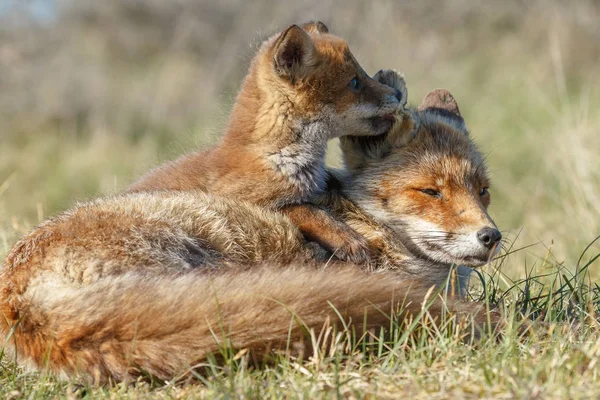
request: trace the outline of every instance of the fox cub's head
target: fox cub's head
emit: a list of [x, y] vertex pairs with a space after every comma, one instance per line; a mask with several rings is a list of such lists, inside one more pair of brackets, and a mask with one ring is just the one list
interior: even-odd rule
[[327, 28], [322, 22], [311, 22], [301, 26], [293, 25], [280, 34], [264, 43], [256, 59], [255, 68], [258, 89], [266, 96], [264, 104], [265, 112], [269, 108], [281, 114], [281, 119], [287, 119], [299, 124], [321, 122], [325, 128], [323, 132], [327, 139], [344, 135], [375, 135], [387, 132], [394, 122], [393, 114], [407, 102], [402, 91], [380, 83], [368, 76], [351, 53], [346, 42], [342, 39], [329, 33]]
[[399, 233], [409, 248], [417, 255], [438, 262], [476, 267], [484, 264], [499, 252], [501, 234], [486, 211], [490, 203], [489, 182], [484, 158], [471, 140], [454, 98], [445, 90], [437, 90], [428, 94], [417, 109], [411, 112], [412, 116], [394, 126], [388, 134], [375, 138], [342, 138], [341, 142], [346, 165], [350, 172], [352, 181], [348, 186], [348, 196], [376, 218]]

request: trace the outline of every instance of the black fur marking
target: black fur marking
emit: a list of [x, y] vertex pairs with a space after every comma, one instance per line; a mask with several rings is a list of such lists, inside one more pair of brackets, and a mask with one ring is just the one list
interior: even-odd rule
[[452, 112], [445, 109], [434, 107], [430, 107], [422, 112], [427, 113], [444, 118], [456, 121], [460, 127], [465, 125], [465, 120], [460, 116]]
[[194, 241], [187, 241], [183, 244], [185, 249], [183, 254], [181, 254], [182, 258], [193, 268], [205, 267], [209, 264], [213, 263], [221, 257], [218, 251], [209, 247], [208, 244], [203, 241], [198, 241], [201, 243], [197, 243]]
[[342, 184], [331, 172], [327, 171], [327, 174], [325, 179], [325, 183], [326, 191], [331, 192], [329, 191], [333, 191], [340, 192], [342, 188]]

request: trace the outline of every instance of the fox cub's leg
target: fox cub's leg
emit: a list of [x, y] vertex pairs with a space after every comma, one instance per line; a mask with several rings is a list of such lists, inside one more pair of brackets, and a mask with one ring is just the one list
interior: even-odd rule
[[416, 126], [417, 123], [413, 113], [409, 110], [405, 108], [407, 103], [408, 93], [405, 80], [402, 73], [391, 69], [377, 71], [373, 78], [373, 79], [383, 84], [387, 85], [396, 89], [402, 93], [402, 99], [401, 103], [404, 110], [402, 117], [387, 135], [387, 141], [394, 147], [403, 147], [414, 138], [418, 130]]
[[331, 214], [315, 205], [309, 204], [302, 204], [298, 205], [290, 205], [283, 208], [281, 212], [288, 216], [298, 227], [302, 233], [308, 240], [316, 242], [329, 251], [340, 260], [359, 264], [367, 264], [370, 260], [368, 244], [365, 238], [344, 223], [334, 218]]

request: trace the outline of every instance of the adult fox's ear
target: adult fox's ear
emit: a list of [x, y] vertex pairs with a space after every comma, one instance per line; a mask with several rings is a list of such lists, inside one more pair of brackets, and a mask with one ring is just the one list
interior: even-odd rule
[[454, 97], [447, 89], [436, 89], [425, 96], [421, 102], [417, 109], [420, 112], [424, 119], [435, 119], [439, 122], [443, 122], [461, 130], [466, 134], [469, 134], [464, 120], [459, 110], [458, 105]]
[[309, 21], [309, 22], [302, 24], [301, 27], [304, 30], [309, 33], [329, 33], [329, 29], [327, 27], [323, 22], [319, 21]]
[[274, 48], [274, 67], [276, 72], [280, 77], [288, 80], [292, 83], [306, 75], [316, 62], [317, 51], [313, 41], [308, 33], [297, 25], [292, 25], [283, 32], [276, 41]]
[[449, 91], [445, 89], [436, 89], [436, 90], [429, 92], [423, 99], [418, 107], [418, 111], [423, 111], [429, 109], [437, 109], [444, 110], [453, 114], [461, 118], [461, 115], [457, 103], [455, 99]]

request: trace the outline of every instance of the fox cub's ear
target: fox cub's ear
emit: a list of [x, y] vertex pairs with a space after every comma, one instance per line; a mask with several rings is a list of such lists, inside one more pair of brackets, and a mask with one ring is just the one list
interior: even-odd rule
[[292, 25], [281, 34], [277, 40], [274, 47], [274, 67], [277, 74], [281, 77], [290, 80], [293, 84], [297, 79], [306, 75], [312, 66], [316, 63], [317, 51], [313, 41], [308, 33], [297, 25]]
[[329, 33], [329, 29], [327, 27], [323, 22], [319, 21], [311, 21], [301, 25], [301, 28], [305, 30], [306, 32], [311, 33]]
[[374, 75], [373, 79], [381, 83], [396, 89], [402, 93], [402, 98], [401, 103], [403, 107], [406, 105], [408, 96], [406, 84], [404, 77], [402, 73], [392, 69], [385, 70], [380, 70]]
[[451, 93], [445, 89], [436, 89], [425, 96], [421, 102], [417, 109], [424, 119], [434, 119], [452, 126], [468, 134], [468, 131], [464, 120], [459, 110], [457, 102]]

